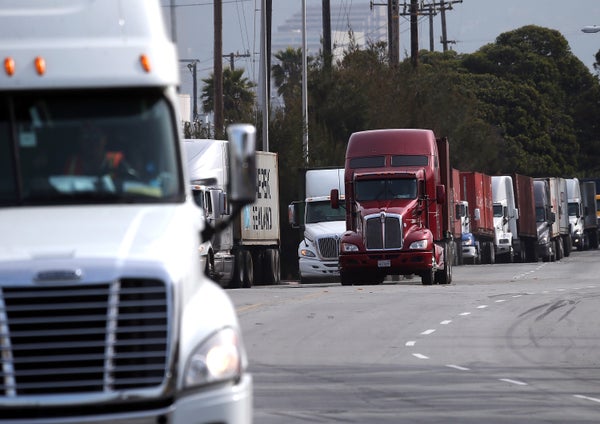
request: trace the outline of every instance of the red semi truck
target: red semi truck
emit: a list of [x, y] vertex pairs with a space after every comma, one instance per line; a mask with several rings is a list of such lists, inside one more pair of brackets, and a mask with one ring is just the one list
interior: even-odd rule
[[[345, 162], [345, 178], [346, 231], [341, 237], [339, 263], [341, 283], [345, 285], [368, 283], [380, 284], [387, 275], [419, 275], [424, 285], [451, 283], [454, 256], [453, 213], [447, 193], [450, 181], [449, 146], [446, 138], [436, 139], [433, 131], [424, 129], [384, 129], [358, 132], [351, 135], [347, 147]], [[339, 207], [339, 192], [335, 188], [331, 193], [332, 208]]]

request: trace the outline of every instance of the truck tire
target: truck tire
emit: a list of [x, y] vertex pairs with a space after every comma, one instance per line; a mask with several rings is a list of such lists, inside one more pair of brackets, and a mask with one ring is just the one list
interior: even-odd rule
[[432, 285], [435, 281], [435, 271], [432, 269], [426, 271], [421, 274], [421, 279], [422, 285]]
[[348, 286], [356, 284], [360, 284], [363, 282], [362, 279], [362, 274], [359, 272], [354, 271], [352, 272], [341, 270], [340, 271], [340, 280], [342, 285], [344, 286]]
[[251, 288], [254, 283], [254, 269], [252, 256], [250, 252], [246, 250], [242, 250], [243, 257], [243, 262], [242, 279], [243, 277], [242, 284], [242, 288]]
[[572, 250], [572, 238], [570, 234], [563, 239], [564, 251], [564, 257], [569, 257]]
[[244, 281], [244, 260], [245, 256], [243, 250], [236, 250], [234, 256], [233, 273], [231, 281], [227, 287], [230, 288], [235, 289], [243, 287]]
[[280, 275], [280, 252], [278, 249], [270, 248], [265, 251], [263, 266], [264, 266], [264, 277], [265, 283], [270, 284], [280, 284], [281, 280]]
[[438, 284], [450, 284], [452, 281], [452, 268], [453, 258], [451, 257], [450, 250], [446, 244], [444, 247], [444, 269], [442, 270], [436, 271], [435, 278], [435, 282]]

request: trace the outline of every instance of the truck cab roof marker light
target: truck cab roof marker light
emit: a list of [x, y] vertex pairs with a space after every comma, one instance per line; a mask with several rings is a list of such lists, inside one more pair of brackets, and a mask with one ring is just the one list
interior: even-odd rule
[[145, 72], [149, 73], [151, 71], [151, 67], [150, 60], [147, 55], [143, 54], [141, 55], [140, 56], [140, 63]]
[[36, 72], [41, 76], [45, 74], [46, 70], [46, 63], [45, 59], [39, 56], [37, 56], [34, 61]]
[[5, 71], [8, 76], [13, 76], [15, 71], [15, 63], [14, 59], [10, 57], [6, 57], [4, 60], [4, 67]]

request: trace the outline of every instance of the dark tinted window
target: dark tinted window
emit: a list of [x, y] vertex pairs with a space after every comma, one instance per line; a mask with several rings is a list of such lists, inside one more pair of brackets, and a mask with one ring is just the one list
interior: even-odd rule
[[363, 157], [350, 159], [350, 168], [354, 169], [359, 168], [376, 168], [385, 166], [385, 156], [375, 156], [373, 157]]
[[396, 155], [392, 157], [391, 162], [391, 166], [397, 167], [404, 166], [428, 166], [428, 157], [423, 155]]

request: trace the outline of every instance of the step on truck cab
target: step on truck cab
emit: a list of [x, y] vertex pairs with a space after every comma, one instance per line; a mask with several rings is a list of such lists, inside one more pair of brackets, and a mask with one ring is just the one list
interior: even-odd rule
[[[226, 292], [204, 275], [197, 255], [205, 222], [192, 197], [181, 153], [177, 104], [178, 64], [175, 47], [166, 35], [159, 1], [148, 0], [56, 1], [49, 2], [21, 1], [3, 2], [0, 22], [2, 30], [0, 84], [0, 332], [0, 423], [43, 424], [88, 423], [252, 423], [252, 382], [236, 312]], [[236, 161], [230, 191], [236, 210], [253, 200], [257, 190], [252, 182], [254, 129], [246, 124], [228, 128]]]
[[[449, 204], [446, 191], [450, 181], [449, 149], [447, 138], [437, 139], [432, 131], [425, 129], [383, 129], [358, 132], [351, 135], [347, 147], [345, 159], [345, 178], [346, 232], [342, 235], [339, 260], [341, 281], [342, 285], [361, 284], [381, 284], [387, 275], [420, 275], [424, 286], [435, 283], [448, 284], [452, 282], [452, 268], [455, 242], [451, 232]], [[332, 208], [339, 207], [339, 192], [335, 188], [331, 193]]]

